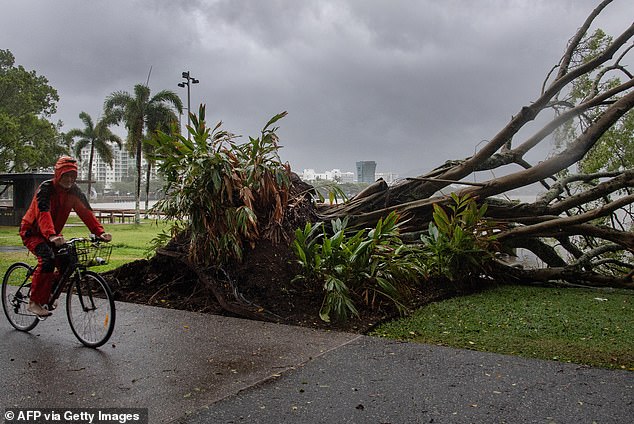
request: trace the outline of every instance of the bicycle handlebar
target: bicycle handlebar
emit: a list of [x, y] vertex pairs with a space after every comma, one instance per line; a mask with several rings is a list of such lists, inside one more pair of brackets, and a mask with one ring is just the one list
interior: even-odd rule
[[81, 237], [75, 237], [68, 240], [63, 244], [65, 245], [72, 245], [78, 242], [89, 241], [95, 243], [107, 242], [94, 234], [90, 234], [89, 238]]
[[65, 241], [66, 242], [57, 249], [57, 254], [64, 255], [69, 253], [69, 248], [74, 245], [78, 242], [90, 241], [90, 242], [98, 244], [105, 241], [102, 240], [94, 234], [90, 234], [89, 238], [81, 237], [75, 237]]

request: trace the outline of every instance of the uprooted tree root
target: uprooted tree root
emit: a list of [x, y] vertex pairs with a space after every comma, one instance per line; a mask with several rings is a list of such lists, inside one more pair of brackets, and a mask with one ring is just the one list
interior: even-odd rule
[[[364, 333], [371, 329], [377, 324], [398, 317], [398, 311], [391, 304], [358, 305], [360, 315], [345, 322], [326, 323], [318, 317], [324, 295], [323, 287], [317, 283], [312, 285], [292, 281], [297, 269], [292, 253], [287, 244], [273, 245], [263, 241], [254, 249], [248, 251], [243, 261], [221, 270], [195, 267], [180, 255], [165, 250], [148, 260], [140, 260], [126, 264], [119, 268], [104, 274], [115, 294], [116, 300], [177, 309], [315, 328]], [[412, 292], [412, 308], [452, 296], [474, 292], [487, 285], [452, 284], [445, 282], [428, 282]]]

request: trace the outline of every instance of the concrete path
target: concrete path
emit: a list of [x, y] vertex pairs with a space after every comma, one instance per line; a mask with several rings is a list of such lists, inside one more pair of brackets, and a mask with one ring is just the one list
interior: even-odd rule
[[0, 380], [0, 406], [11, 407], [71, 408], [76, 407], [125, 407], [148, 408], [150, 423], [440, 423], [632, 423], [634, 415], [634, 372], [608, 370], [425, 345], [402, 343], [351, 334], [330, 332], [122, 303], [117, 303], [117, 326], [110, 343], [97, 350], [82, 347], [72, 334], [64, 314], [59, 312], [27, 334], [12, 330], [3, 315], [0, 319], [0, 354], [3, 364]]
[[0, 311], [0, 357], [3, 363], [0, 375], [0, 407], [35, 407], [48, 408], [99, 407], [103, 408], [124, 407], [148, 408], [150, 423], [169, 422], [298, 366], [321, 354], [358, 338], [355, 334], [331, 333], [238, 319], [123, 303], [117, 303], [117, 320], [114, 334], [109, 343], [96, 350], [83, 347], [73, 336], [62, 308], [28, 334], [14, 330]]

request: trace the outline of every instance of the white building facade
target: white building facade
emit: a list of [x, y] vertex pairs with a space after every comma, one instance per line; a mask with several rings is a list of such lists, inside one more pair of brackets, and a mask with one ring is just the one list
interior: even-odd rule
[[[113, 145], [113, 165], [106, 164], [96, 153], [93, 159], [92, 176], [93, 181], [101, 182], [105, 182], [105, 188], [108, 189], [112, 187], [112, 183], [119, 182], [127, 178], [134, 177], [136, 173], [136, 161], [125, 149], [121, 149], [117, 146]], [[81, 152], [79, 159], [79, 179], [88, 180], [88, 166], [90, 158], [90, 147], [86, 146]], [[153, 167], [152, 172], [151, 179], [156, 178], [156, 167]], [[146, 162], [142, 158], [142, 167], [145, 168]], [[145, 178], [145, 172], [142, 172], [142, 178]]]
[[[341, 183], [353, 183], [357, 181], [355, 172], [343, 171], [339, 169], [333, 169], [329, 171], [321, 172], [316, 172], [315, 169], [310, 168], [308, 169], [304, 169], [300, 177], [304, 181], [308, 182], [321, 181], [331, 181]], [[375, 179], [382, 178], [389, 184], [393, 183], [399, 178], [398, 174], [391, 172], [382, 172], [380, 173], [375, 173]]]
[[376, 178], [377, 179], [382, 178], [387, 184], [391, 184], [396, 181], [399, 177], [399, 175], [393, 172], [376, 172], [375, 176]]
[[303, 181], [310, 182], [323, 180], [326, 181], [331, 181], [341, 183], [349, 183], [354, 182], [354, 176], [355, 176], [353, 172], [346, 172], [339, 169], [334, 169], [321, 173], [317, 172], [313, 169], [304, 169], [301, 178]]

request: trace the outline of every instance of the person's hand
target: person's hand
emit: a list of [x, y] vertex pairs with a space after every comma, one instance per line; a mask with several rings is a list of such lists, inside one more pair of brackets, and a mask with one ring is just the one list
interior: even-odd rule
[[61, 235], [54, 235], [50, 237], [49, 238], [49, 242], [53, 243], [55, 247], [60, 247], [64, 244], [66, 243], [65, 238]]
[[100, 240], [106, 242], [110, 242], [112, 239], [112, 235], [109, 233], [102, 233], [99, 237]]

